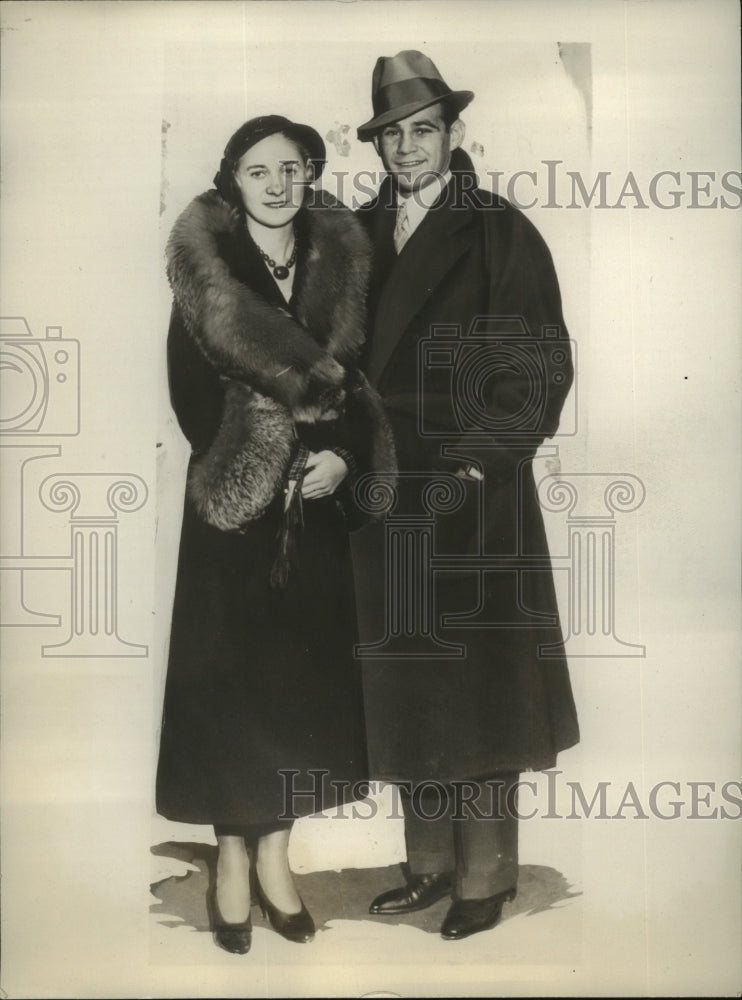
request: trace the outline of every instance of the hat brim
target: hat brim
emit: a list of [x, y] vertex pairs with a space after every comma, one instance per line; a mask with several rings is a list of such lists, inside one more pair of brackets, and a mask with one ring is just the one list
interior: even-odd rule
[[468, 91], [453, 91], [446, 95], [434, 97], [428, 100], [411, 102], [386, 111], [358, 127], [357, 132], [358, 141], [366, 142], [372, 140], [377, 132], [385, 126], [406, 118], [417, 112], [438, 103], [447, 103], [455, 105], [457, 112], [461, 112], [474, 98], [474, 92]]

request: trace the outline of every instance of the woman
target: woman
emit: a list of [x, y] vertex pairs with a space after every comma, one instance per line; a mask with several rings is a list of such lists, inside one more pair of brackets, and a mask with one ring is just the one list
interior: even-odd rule
[[347, 534], [356, 517], [352, 502], [352, 479], [363, 471], [391, 471], [395, 459], [381, 403], [354, 366], [363, 341], [363, 319], [370, 253], [362, 228], [345, 207], [309, 186], [325, 165], [325, 144], [313, 129], [274, 115], [248, 120], [229, 140], [212, 190], [196, 198], [177, 220], [168, 244], [168, 275], [175, 298], [167, 346], [171, 402], [193, 450], [186, 489], [157, 780], [157, 811], [175, 821], [214, 824], [219, 854], [207, 904], [216, 941], [229, 952], [246, 953], [251, 943], [251, 884], [274, 929], [292, 941], [310, 941], [315, 927], [294, 886], [287, 858], [292, 819], [339, 804], [366, 775], [360, 670], [353, 657], [355, 615]]

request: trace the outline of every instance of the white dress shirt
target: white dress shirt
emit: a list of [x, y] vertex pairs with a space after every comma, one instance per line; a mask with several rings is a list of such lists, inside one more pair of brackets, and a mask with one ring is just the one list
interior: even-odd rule
[[395, 244], [398, 254], [406, 242], [419, 226], [430, 208], [439, 198], [452, 177], [451, 171], [449, 170], [434, 179], [427, 185], [406, 195], [398, 194], [398, 219], [404, 208], [406, 215], [404, 225], [400, 228], [399, 221], [395, 229]]

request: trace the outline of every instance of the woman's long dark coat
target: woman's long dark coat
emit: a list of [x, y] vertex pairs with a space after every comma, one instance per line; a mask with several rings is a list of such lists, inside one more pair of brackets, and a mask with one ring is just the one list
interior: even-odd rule
[[[300, 437], [313, 451], [338, 445], [354, 451], [362, 470], [390, 463], [382, 408], [362, 377], [348, 373], [361, 340], [369, 251], [362, 229], [346, 209], [326, 207], [297, 216], [300, 250], [290, 310], [236, 214], [213, 191], [195, 200], [176, 225], [169, 246], [169, 272], [175, 299], [168, 341], [171, 400], [181, 427], [193, 447], [180, 546], [157, 782], [157, 810], [168, 818], [185, 822], [223, 824], [270, 824], [284, 815], [313, 813], [349, 796], [342, 786], [367, 776], [360, 669], [352, 654], [356, 625], [346, 517], [334, 497], [305, 502], [296, 562], [285, 589], [271, 587], [269, 580], [283, 515], [283, 495], [280, 489], [261, 517], [238, 530], [221, 530], [205, 520], [203, 511], [229, 524], [241, 491], [261, 492], [274, 456], [285, 451], [284, 431], [295, 423]], [[253, 436], [249, 467], [229, 467], [224, 424], [241, 416], [227, 408], [227, 393], [237, 380], [247, 398], [246, 428]], [[194, 474], [220, 434], [222, 478], [233, 480], [205, 505], [203, 482]], [[327, 398], [335, 404], [340, 383], [347, 386], [348, 419], [321, 420]], [[269, 414], [274, 422], [249, 424], [256, 413]], [[287, 787], [303, 793], [286, 802]]]
[[[560, 644], [561, 634], [544, 526], [531, 467], [536, 447], [557, 429], [560, 412], [572, 381], [572, 365], [556, 276], [548, 249], [531, 223], [508, 203], [483, 191], [473, 198], [474, 174], [456, 173], [440, 203], [430, 211], [397, 258], [391, 241], [395, 218], [394, 195], [386, 182], [377, 201], [359, 212], [372, 238], [376, 259], [372, 296], [375, 314], [365, 370], [384, 401], [394, 431], [400, 475], [400, 494], [395, 514], [424, 514], [422, 487], [427, 480], [406, 475], [437, 470], [452, 475], [468, 461], [484, 472], [486, 484], [458, 479], [465, 491], [464, 504], [453, 513], [436, 515], [435, 555], [481, 554], [507, 558], [484, 575], [459, 567], [435, 573], [435, 629], [441, 640], [466, 646], [465, 658], [432, 658], [429, 636], [403, 637], [366, 658], [364, 673], [369, 757], [373, 777], [397, 780], [480, 778], [501, 770], [544, 769], [554, 765], [558, 752], [578, 742], [578, 727], [565, 656], [543, 657], [538, 647]], [[393, 582], [385, 575], [383, 530], [374, 526], [353, 538], [362, 639], [368, 644], [378, 643], [393, 622], [383, 600]], [[476, 353], [493, 363], [482, 383], [477, 383], [474, 363], [467, 377], [452, 383], [452, 371], [463, 372]], [[443, 614], [476, 614], [480, 627], [446, 625]], [[517, 573], [523, 556], [541, 557], [540, 570]], [[487, 414], [483, 435], [468, 420], [476, 409]], [[505, 317], [478, 327], [481, 349], [471, 328], [475, 317]], [[435, 327], [441, 328], [433, 354], [422, 354]], [[466, 393], [469, 411], [452, 408], [457, 394]], [[441, 457], [441, 444], [449, 445], [450, 457]], [[407, 656], [389, 655], [403, 648]]]

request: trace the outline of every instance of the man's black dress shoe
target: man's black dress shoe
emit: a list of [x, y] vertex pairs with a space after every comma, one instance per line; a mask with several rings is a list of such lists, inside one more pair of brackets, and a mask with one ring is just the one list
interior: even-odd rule
[[500, 920], [504, 903], [515, 898], [516, 890], [510, 889], [490, 897], [479, 899], [465, 899], [455, 900], [452, 904], [441, 928], [441, 936], [446, 940], [460, 940], [479, 932], [493, 928]]
[[452, 888], [451, 876], [446, 873], [437, 873], [411, 877], [407, 886], [387, 891], [376, 897], [369, 907], [369, 913], [376, 915], [407, 913], [418, 911], [427, 908], [446, 896], [450, 895]]

